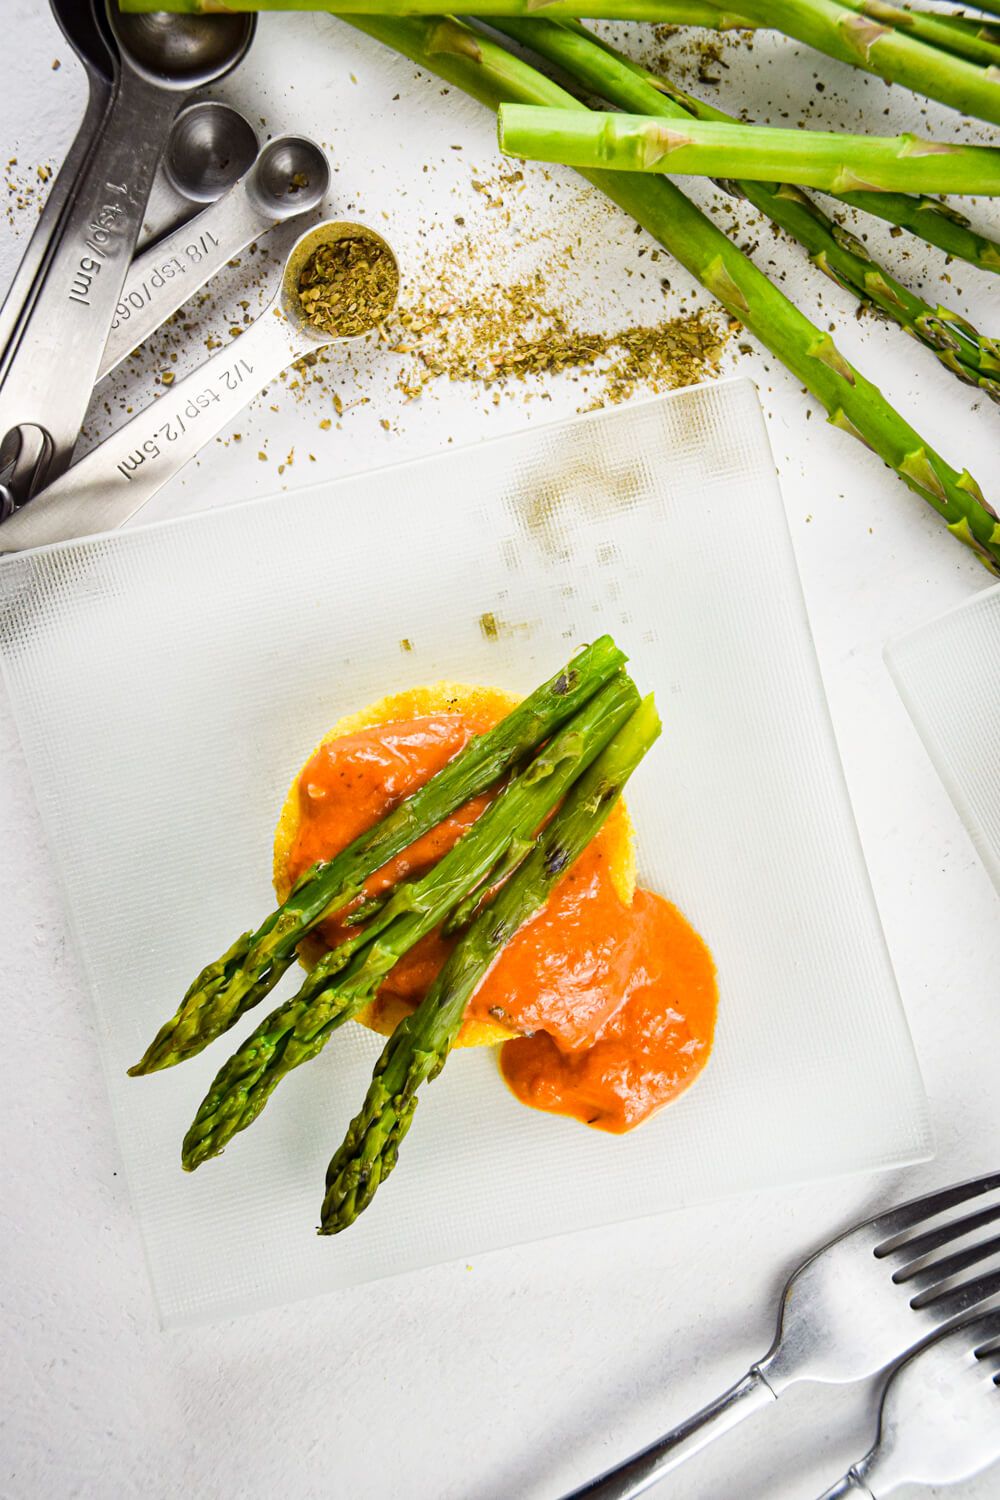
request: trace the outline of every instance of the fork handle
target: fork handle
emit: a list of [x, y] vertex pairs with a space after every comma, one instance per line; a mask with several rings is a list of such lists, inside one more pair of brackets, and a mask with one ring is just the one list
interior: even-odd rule
[[853, 1466], [845, 1475], [819, 1497], [819, 1500], [875, 1500], [873, 1493], [862, 1481]]
[[697, 1413], [619, 1466], [610, 1470], [566, 1496], [562, 1500], [631, 1500], [645, 1491], [666, 1474], [748, 1416], [773, 1402], [777, 1397], [755, 1365], [743, 1378]]

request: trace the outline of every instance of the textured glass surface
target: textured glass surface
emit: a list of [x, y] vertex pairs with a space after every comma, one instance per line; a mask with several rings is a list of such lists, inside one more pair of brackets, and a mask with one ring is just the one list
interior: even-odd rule
[[928, 751], [993, 880], [1000, 892], [1000, 588], [998, 584], [888, 646], [885, 659]]
[[[9, 559], [0, 568], [3, 662], [96, 1007], [109, 1088], [161, 1313], [166, 1322], [231, 1313], [446, 1259], [759, 1186], [911, 1161], [930, 1150], [924, 1097], [846, 796], [758, 400], [748, 382], [699, 388], [290, 494]], [[179, 1169], [179, 1141], [212, 1075], [255, 1016], [187, 1065], [135, 1081], [124, 1074], [198, 969], [270, 908], [270, 834], [290, 777], [336, 717], [393, 689], [442, 677], [530, 690], [579, 644], [607, 629], [629, 650], [637, 682], [656, 691], [666, 731], [630, 789], [643, 880], [675, 900], [708, 938], [718, 962], [722, 1003], [714, 1058], [694, 1090], [632, 1135], [618, 1139], [521, 1107], [503, 1086], [491, 1052], [459, 1053], [426, 1091], [394, 1176], [353, 1229], [332, 1240], [315, 1236], [326, 1162], [362, 1098], [379, 1041], [355, 1025], [283, 1084], [259, 1122], [191, 1177]]]

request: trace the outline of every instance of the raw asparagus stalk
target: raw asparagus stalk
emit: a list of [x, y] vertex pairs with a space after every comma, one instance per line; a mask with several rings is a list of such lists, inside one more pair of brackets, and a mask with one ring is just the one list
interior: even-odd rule
[[1000, 244], [974, 229], [966, 217], [937, 199], [899, 194], [865, 193], [838, 193], [839, 201], [872, 214], [943, 250], [948, 256], [963, 260], [984, 270], [1000, 274]]
[[[1000, 29], [980, 17], [941, 13], [908, 5], [893, 5], [881, 0], [840, 0], [847, 8], [882, 25], [892, 27], [940, 49], [987, 67], [995, 65], [1000, 59]], [[689, 24], [711, 24], [706, 20]]]
[[[961, 259], [988, 271], [1000, 274], [1000, 244], [972, 229], [967, 218], [935, 198], [894, 193], [859, 192], [834, 195], [846, 205], [865, 211], [907, 231], [944, 251], [948, 256]], [[655, 90], [698, 119], [736, 122], [732, 117], [680, 89], [673, 82], [647, 70], [574, 21], [562, 21], [559, 26], [584, 37], [648, 83]], [[548, 56], [553, 23], [539, 21], [526, 22], [501, 20], [494, 23], [495, 29], [516, 37], [522, 45], [531, 46], [530, 34], [522, 29], [527, 23], [533, 28], [544, 27], [545, 45], [534, 48], [543, 56]], [[594, 82], [591, 86], [622, 109], [653, 113], [648, 96], [621, 97]], [[585, 80], [591, 64], [585, 52], [572, 56], [570, 70]], [[764, 208], [757, 195], [768, 190], [762, 184], [740, 186], [754, 205]], [[638, 97], [646, 100], [640, 107]]]
[[321, 1234], [335, 1234], [348, 1227], [369, 1204], [396, 1162], [399, 1146], [411, 1123], [420, 1086], [439, 1074], [458, 1035], [468, 1002], [505, 947], [525, 923], [543, 908], [556, 884], [604, 823], [627, 781], [661, 730], [653, 699], [646, 699], [571, 791], [538, 840], [535, 849], [462, 935], [420, 1006], [396, 1028], [377, 1063], [366, 1099], [329, 1166], [320, 1227]]
[[[325, 10], [335, 14], [422, 14], [430, 8], [426, 0], [327, 0], [161, 0], [120, 0], [121, 10], [134, 12], [165, 11], [200, 14], [224, 12]], [[743, 14], [740, 0], [736, 6], [717, 4], [710, 0], [643, 0], [623, 0], [613, 14], [623, 19], [645, 19], [676, 26], [696, 26], [714, 30], [751, 29], [758, 24]], [[546, 11], [573, 16], [582, 14], [597, 15], [594, 4], [609, 6], [613, 0], [545, 0]], [[504, 7], [494, 11], [476, 11], [481, 14], [529, 15], [538, 10], [538, 0], [483, 0]], [[635, 4], [642, 8], [642, 15], [632, 13]]]
[[1000, 16], [1000, 0], [963, 0], [963, 8], [966, 10], [972, 10], [986, 13], [991, 15]]
[[[1000, 342], [983, 334], [962, 315], [940, 304], [932, 305], [906, 287], [876, 262], [860, 239], [828, 219], [808, 196], [790, 184], [772, 188], [766, 204], [754, 190], [745, 194], [806, 248], [814, 265], [864, 303], [872, 305], [934, 353], [937, 360], [961, 382], [982, 392], [991, 400], [1000, 405]], [[760, 188], [760, 184], [745, 184], [747, 189]]]
[[[734, 13], [719, 11], [728, 25], [747, 25], [774, 28], [838, 59], [915, 90], [962, 112], [1000, 124], [1000, 80], [994, 70], [935, 47], [907, 32], [857, 13], [841, 0], [739, 0]], [[311, 0], [221, 0], [131, 0], [126, 0], [125, 9], [220, 10], [321, 8], [350, 17], [375, 4], [385, 16], [428, 15], [435, 0]], [[675, 0], [544, 0], [546, 18], [581, 17], [676, 23], [679, 11]], [[465, 14], [526, 16], [537, 13], [539, 0], [471, 0]], [[682, 11], [691, 14], [692, 7], [684, 4]]]
[[497, 118], [500, 149], [510, 156], [594, 169], [788, 182], [833, 191], [952, 192], [995, 196], [1000, 194], [1000, 149], [930, 141], [911, 134], [894, 137], [863, 136], [689, 119], [666, 123], [656, 116], [604, 112], [572, 113], [557, 107], [502, 104]]
[[900, 29], [857, 12], [841, 0], [740, 0], [740, 8], [756, 25], [772, 27], [839, 60], [861, 68], [957, 109], [960, 113], [1000, 124], [1000, 80], [993, 69], [956, 57]]
[[987, 67], [1000, 64], [1000, 48], [996, 32], [984, 25], [969, 24], [964, 18], [936, 14], [932, 12], [886, 3], [882, 0], [840, 0], [846, 7], [880, 25], [892, 27], [917, 38], [925, 43]]
[[[873, 305], [933, 351], [938, 359], [965, 384], [976, 386], [995, 401], [1000, 401], [1000, 347], [951, 310], [933, 306], [914, 294], [874, 260], [862, 242], [829, 219], [805, 193], [793, 186], [742, 181], [731, 184], [731, 188], [746, 198], [804, 246], [817, 267], [862, 300]], [[574, 76], [584, 88], [622, 109], [673, 118], [696, 114], [699, 118], [728, 119], [722, 112], [691, 96], [637, 64], [576, 22], [537, 21], [497, 20], [493, 27]]]
[[525, 769], [515, 776], [457, 843], [422, 878], [402, 884], [362, 937], [362, 947], [345, 963], [340, 957], [344, 943], [319, 960], [297, 995], [268, 1015], [217, 1074], [183, 1142], [182, 1163], [188, 1171], [221, 1152], [234, 1135], [256, 1119], [276, 1087], [293, 1069], [317, 1055], [335, 1031], [375, 997], [380, 986], [401, 956], [440, 924], [491, 873], [512, 847], [533, 839], [538, 828], [573, 784], [635, 711], [640, 695], [623, 672], [584, 705], [551, 739]]
[[[886, 4], [881, 0], [841, 0], [849, 8], [957, 56], [988, 66], [1000, 61], [1000, 34], [987, 23], [928, 11]], [[708, 0], [658, 0], [655, 20], [676, 27], [696, 27], [714, 30], [755, 29], [762, 25], [734, 8]], [[258, 10], [283, 11], [333, 9], [343, 13], [360, 10], [362, 3], [372, 4], [374, 0], [336, 0], [332, 6], [325, 0], [164, 0], [167, 9], [197, 13]], [[162, 8], [156, 0], [123, 0], [123, 10], [146, 11]], [[387, 4], [379, 0], [379, 9], [370, 13], [412, 13], [418, 7]], [[503, 14], [530, 14], [541, 7], [526, 0], [519, 7], [512, 4]], [[593, 13], [589, 4], [578, 8]], [[546, 0], [547, 13], [554, 0]]]
[[318, 864], [304, 875], [286, 901], [256, 930], [242, 935], [221, 958], [203, 970], [191, 985], [175, 1014], [160, 1030], [141, 1060], [128, 1071], [134, 1075], [157, 1071], [197, 1054], [271, 990], [294, 959], [297, 944], [324, 918], [350, 904], [361, 893], [366, 878], [474, 796], [496, 783], [514, 764], [535, 749], [620, 670], [626, 659], [610, 637], [605, 635], [584, 650], [488, 733], [476, 737], [435, 776], [331, 860]]
[[[911, 489], [933, 507], [956, 537], [970, 546], [990, 570], [1000, 573], [1000, 521], [968, 471], [957, 471], [914, 430], [875, 387], [840, 353], [829, 334], [820, 330], [668, 179], [644, 175], [587, 171], [582, 174], [659, 241], [822, 403], [832, 424], [858, 438], [882, 458]], [[397, 18], [366, 16], [349, 22], [495, 110], [502, 102], [539, 103], [582, 112], [586, 107], [551, 80], [489, 38], [450, 18]]]

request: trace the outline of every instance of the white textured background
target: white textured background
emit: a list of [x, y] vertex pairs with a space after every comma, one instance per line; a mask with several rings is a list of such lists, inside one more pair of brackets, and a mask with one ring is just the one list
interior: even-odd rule
[[[937, 1162], [891, 1179], [858, 1180], [743, 1200], [443, 1267], [223, 1326], [158, 1333], [130, 1208], [122, 1188], [92, 1033], [9, 709], [0, 701], [0, 846], [5, 886], [0, 918], [5, 1034], [0, 1093], [3, 1336], [0, 1340], [0, 1494], [18, 1497], [376, 1497], [397, 1493], [416, 1500], [550, 1500], [700, 1404], [738, 1374], [770, 1341], [771, 1306], [788, 1267], [848, 1218], [923, 1188], [996, 1165], [995, 1061], [1000, 1043], [1000, 905], [893, 692], [881, 660], [882, 642], [984, 586], [985, 576], [878, 463], [804, 412], [801, 394], [771, 359], [756, 354], [736, 362], [760, 384], [859, 826], [931, 1100], [939, 1147]], [[226, 89], [270, 130], [305, 129], [331, 145], [337, 167], [334, 205], [385, 224], [404, 261], [457, 212], [490, 232], [469, 169], [492, 170], [492, 125], [485, 113], [322, 17], [266, 23], [252, 61]], [[215, 446], [154, 503], [160, 515], [267, 491], [305, 476], [296, 466], [279, 479], [274, 465], [294, 443], [311, 448], [325, 473], [372, 466], [577, 408], [580, 387], [553, 381], [544, 403], [449, 386], [404, 409], [376, 351], [359, 372], [371, 404], [348, 414], [341, 432], [316, 430], [328, 409], [267, 396], [245, 418], [240, 447]], [[809, 1500], [868, 1445], [871, 1391], [801, 1390], [662, 1486], [679, 1500]], [[998, 414], [952, 383], [925, 354], [893, 331], [852, 321], [850, 301], [764, 234], [759, 253], [804, 303], [842, 325], [841, 340], [955, 462], [966, 462], [996, 494]], [[5, 0], [7, 64], [0, 100], [0, 150], [25, 178], [37, 162], [59, 161], [79, 109], [79, 78], [42, 7], [30, 0]], [[829, 84], [811, 121], [872, 119], [927, 128], [912, 100], [796, 49], [761, 43], [741, 65], [730, 51], [721, 102], [742, 96], [760, 117], [812, 99], [818, 70]], [[582, 195], [567, 173], [532, 177], [523, 200], [536, 221], [584, 231], [599, 245], [585, 279], [621, 289], [621, 305], [604, 309], [609, 327], [677, 310], [691, 283], [675, 269], [665, 297], [628, 272], [640, 269], [632, 226]], [[901, 255], [907, 277], [994, 331], [1000, 328], [1000, 283], [956, 265], [942, 285], [940, 257], [874, 234]], [[0, 276], [12, 270], [28, 218], [0, 219]], [[998, 1480], [989, 1476], [962, 1491], [972, 1500], [996, 1496]], [[142, 400], [152, 388], [138, 376], [128, 390]], [[939, 131], [954, 125], [945, 111], [929, 112]]]

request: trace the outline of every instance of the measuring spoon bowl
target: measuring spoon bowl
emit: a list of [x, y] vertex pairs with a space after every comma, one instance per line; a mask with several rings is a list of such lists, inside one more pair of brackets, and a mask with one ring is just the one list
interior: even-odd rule
[[135, 73], [157, 88], [188, 92], [218, 80], [241, 60], [250, 44], [255, 28], [254, 17], [232, 13], [192, 15], [157, 12], [137, 14], [121, 12], [115, 0], [107, 0], [99, 12], [123, 62]]
[[215, 202], [249, 171], [258, 156], [259, 142], [252, 125], [237, 109], [222, 101], [200, 100], [186, 105], [179, 111], [172, 128], [163, 160], [164, 176], [174, 191], [192, 202], [204, 204]]
[[142, 230], [138, 236], [136, 254], [140, 254], [189, 221], [209, 203], [214, 202], [250, 169], [259, 151], [259, 141], [252, 125], [239, 111], [223, 101], [199, 99], [185, 105], [178, 111], [145, 208]]
[[296, 360], [329, 344], [352, 342], [371, 330], [348, 337], [316, 329], [304, 315], [298, 289], [302, 269], [319, 246], [345, 239], [367, 239], [390, 255], [398, 279], [398, 266], [390, 246], [377, 232], [361, 224], [331, 220], [306, 232], [291, 249], [276, 296], [242, 336], [170, 389], [26, 505], [0, 524], [0, 554], [66, 540], [119, 526], [141, 507], [259, 392]]
[[331, 176], [329, 162], [322, 148], [307, 137], [290, 135], [271, 140], [262, 150], [247, 183], [247, 192], [261, 213], [276, 222], [284, 221], [317, 207], [327, 195]]
[[100, 376], [108, 374], [240, 251], [276, 225], [314, 209], [325, 198], [330, 182], [330, 166], [321, 148], [306, 137], [288, 136], [272, 141], [262, 149], [247, 175], [219, 200], [181, 228], [135, 258], [128, 273], [101, 362]]

